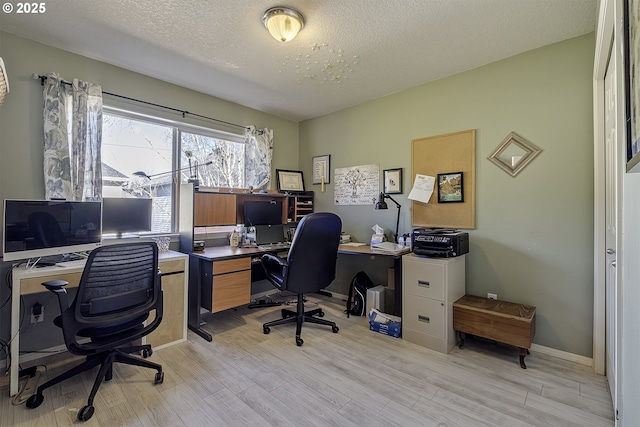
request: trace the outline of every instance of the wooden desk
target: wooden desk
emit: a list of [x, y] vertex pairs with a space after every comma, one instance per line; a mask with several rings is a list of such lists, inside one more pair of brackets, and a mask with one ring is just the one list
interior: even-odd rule
[[252, 258], [258, 257], [265, 253], [270, 252], [255, 247], [249, 248], [242, 248], [227, 246], [219, 247], [209, 247], [200, 252], [194, 252], [190, 254], [188, 305], [188, 328], [208, 341], [212, 341], [212, 337], [208, 332], [201, 328], [202, 323], [200, 309], [204, 308], [211, 312], [216, 312], [250, 303], [251, 281], [251, 266]]
[[[251, 277], [251, 259], [258, 257], [267, 252], [275, 253], [286, 252], [282, 250], [266, 251], [255, 247], [249, 248], [239, 248], [228, 246], [210, 247], [200, 252], [190, 253], [188, 311], [188, 328], [208, 341], [212, 341], [212, 336], [201, 327], [202, 323], [200, 309], [204, 308], [213, 313], [250, 303]], [[394, 314], [401, 315], [402, 309], [402, 254], [397, 255], [373, 252], [368, 244], [356, 247], [352, 246], [340, 245], [337, 253], [343, 254], [377, 256], [392, 256], [394, 261], [395, 301]]]
[[[143, 342], [150, 344], [156, 349], [162, 348], [186, 340], [187, 326], [185, 314], [187, 310], [186, 300], [188, 270], [187, 255], [173, 251], [159, 254], [159, 268], [162, 274], [162, 285], [164, 300], [163, 320], [158, 328], [149, 335], [143, 338]], [[69, 282], [68, 288], [77, 287], [84, 267], [84, 263], [78, 263], [71, 266], [57, 266], [29, 269], [22, 267], [13, 269], [12, 274], [11, 335], [10, 350], [10, 395], [16, 395], [18, 390], [20, 335], [20, 295], [48, 292], [40, 283], [57, 278]], [[24, 312], [28, 311], [26, 306]]]

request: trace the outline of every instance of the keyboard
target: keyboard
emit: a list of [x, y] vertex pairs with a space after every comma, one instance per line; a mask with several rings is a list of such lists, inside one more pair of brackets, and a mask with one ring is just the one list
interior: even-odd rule
[[276, 250], [289, 249], [291, 245], [291, 244], [287, 242], [284, 242], [280, 243], [275, 243], [259, 245], [258, 248], [264, 250]]
[[56, 263], [57, 266], [64, 267], [78, 267], [82, 266], [86, 263], [86, 259], [79, 259], [77, 260], [65, 261]]

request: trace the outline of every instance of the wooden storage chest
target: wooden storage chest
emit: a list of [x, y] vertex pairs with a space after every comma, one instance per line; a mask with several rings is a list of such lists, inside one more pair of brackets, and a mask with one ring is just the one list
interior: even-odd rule
[[460, 333], [460, 348], [464, 347], [464, 338], [466, 333], [503, 343], [519, 347], [520, 363], [522, 368], [526, 368], [524, 357], [531, 345], [535, 332], [535, 317], [536, 307], [499, 300], [495, 300], [471, 295], [465, 295], [453, 303], [453, 328]]

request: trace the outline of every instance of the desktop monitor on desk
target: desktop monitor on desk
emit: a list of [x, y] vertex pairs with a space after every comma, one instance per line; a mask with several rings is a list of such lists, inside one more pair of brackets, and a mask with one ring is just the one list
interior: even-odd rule
[[244, 201], [244, 225], [248, 227], [263, 225], [275, 225], [282, 224], [282, 201], [269, 200], [271, 201]]
[[152, 231], [152, 204], [153, 200], [150, 198], [103, 198], [102, 225], [102, 230], [103, 234], [117, 234], [119, 238], [125, 233], [135, 233], [148, 232]]
[[255, 231], [256, 244], [260, 246], [261, 245], [267, 245], [280, 243], [285, 242], [284, 228], [284, 224], [278, 224], [276, 225], [259, 225], [255, 226], [256, 232]]
[[64, 201], [50, 200], [5, 200], [4, 206], [3, 245], [3, 261], [10, 261], [19, 260], [84, 251], [89, 251], [101, 246], [102, 236], [101, 202]]

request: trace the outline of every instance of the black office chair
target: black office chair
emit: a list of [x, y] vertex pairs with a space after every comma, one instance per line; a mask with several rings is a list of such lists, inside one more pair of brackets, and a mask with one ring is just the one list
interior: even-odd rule
[[[86, 356], [86, 361], [38, 387], [36, 393], [27, 400], [26, 407], [35, 408], [43, 403], [43, 390], [99, 365], [100, 369], [91, 390], [87, 404], [78, 411], [78, 420], [87, 421], [94, 413], [93, 400], [102, 381], [112, 379], [113, 363], [118, 362], [157, 370], [153, 384], [163, 383], [164, 375], [161, 365], [129, 355], [134, 352], [141, 352], [145, 358], [152, 354], [151, 345], [131, 345], [131, 342], [139, 339], [156, 329], [161, 322], [163, 305], [160, 276], [158, 268], [158, 249], [154, 241], [103, 246], [92, 251], [87, 260], [74, 301], [69, 305], [64, 286], [69, 283], [60, 279], [42, 283], [46, 288], [57, 294], [62, 314], [54, 319], [54, 323], [62, 329], [66, 346], [72, 354]], [[155, 318], [147, 323], [151, 311], [155, 311]]]
[[301, 346], [304, 341], [300, 338], [302, 322], [308, 322], [331, 326], [333, 332], [337, 333], [339, 329], [335, 322], [319, 319], [313, 316], [324, 317], [324, 312], [320, 308], [304, 312], [304, 294], [318, 291], [328, 286], [335, 278], [337, 255], [342, 223], [340, 218], [336, 214], [320, 212], [306, 215], [299, 223], [290, 248], [286, 260], [270, 254], [263, 255], [261, 261], [268, 280], [278, 289], [292, 292], [297, 294], [297, 312], [282, 309], [282, 319], [264, 323], [263, 332], [268, 335], [271, 326], [296, 322], [296, 345]]

